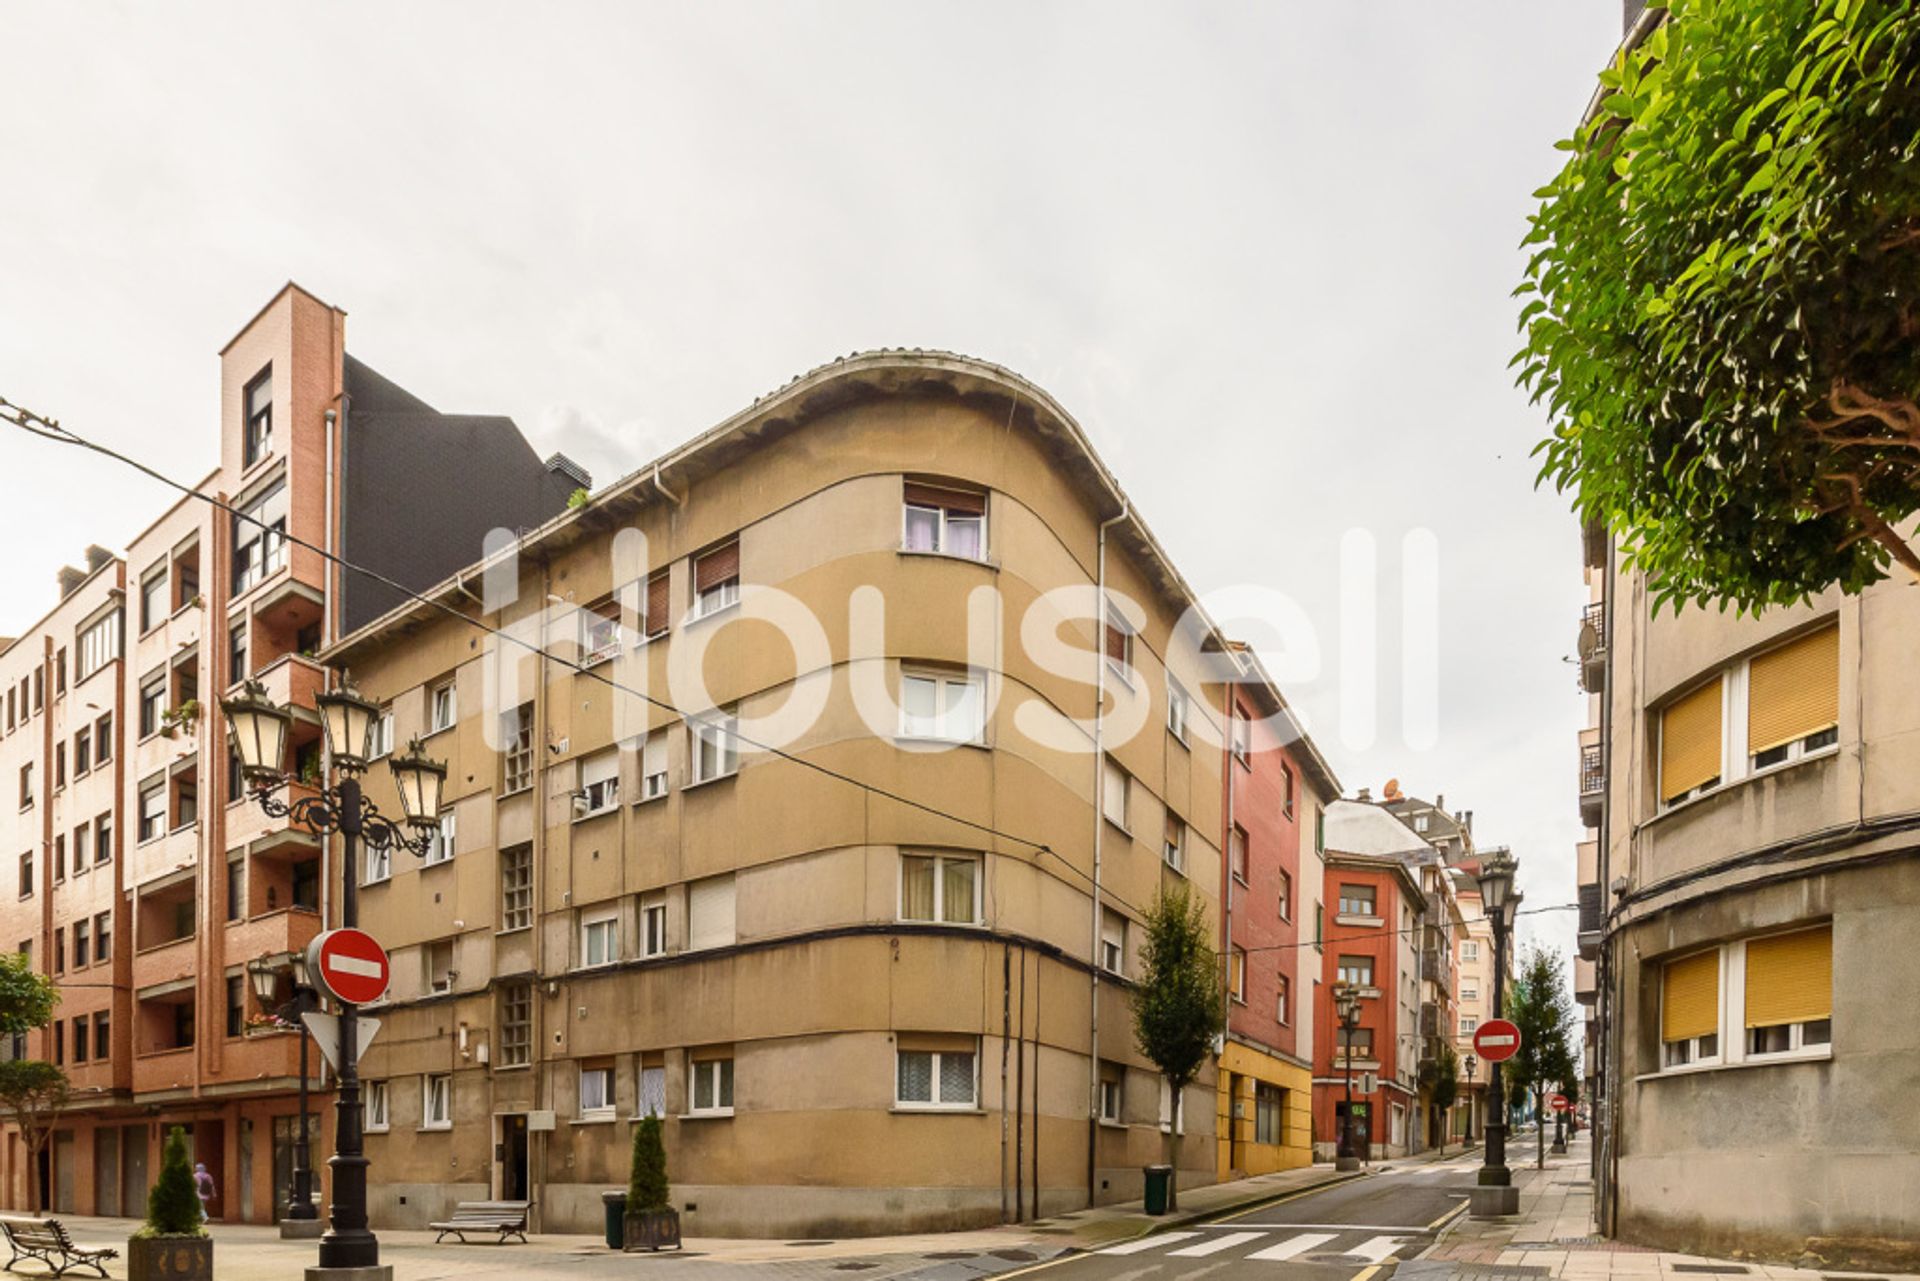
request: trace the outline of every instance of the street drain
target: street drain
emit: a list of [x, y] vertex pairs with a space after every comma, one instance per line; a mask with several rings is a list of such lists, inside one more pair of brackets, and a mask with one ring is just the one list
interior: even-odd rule
[[948, 1260], [970, 1259], [977, 1257], [976, 1252], [964, 1251], [940, 1251], [928, 1253], [922, 1257], [931, 1259]]
[[1749, 1275], [1750, 1269], [1743, 1265], [1736, 1265], [1675, 1263], [1670, 1266], [1670, 1271], [1682, 1273], [1725, 1275]]
[[834, 1270], [846, 1271], [867, 1270], [879, 1267], [876, 1263], [861, 1261], [846, 1261], [833, 1265]]
[[1014, 1248], [991, 1250], [992, 1256], [1010, 1262], [1034, 1262], [1040, 1257], [1032, 1251]]

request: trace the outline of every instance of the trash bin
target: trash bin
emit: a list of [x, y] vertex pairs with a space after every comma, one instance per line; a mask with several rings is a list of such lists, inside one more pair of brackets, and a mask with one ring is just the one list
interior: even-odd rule
[[1146, 1213], [1150, 1215], [1163, 1215], [1167, 1212], [1173, 1169], [1170, 1165], [1151, 1165], [1144, 1167], [1145, 1185], [1144, 1200]]
[[609, 1191], [602, 1194], [605, 1219], [604, 1224], [606, 1245], [611, 1249], [624, 1250], [624, 1217], [628, 1198], [626, 1191]]

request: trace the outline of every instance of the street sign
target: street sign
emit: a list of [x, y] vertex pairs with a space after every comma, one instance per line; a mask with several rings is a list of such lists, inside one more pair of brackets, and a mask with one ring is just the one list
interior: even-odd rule
[[1564, 1094], [1556, 1093], [1549, 1097], [1548, 1104], [1550, 1110], [1556, 1113], [1564, 1113], [1570, 1109], [1570, 1102]]
[[1473, 1047], [1480, 1058], [1488, 1062], [1502, 1062], [1512, 1057], [1520, 1047], [1521, 1035], [1516, 1025], [1506, 1019], [1491, 1019], [1477, 1028], [1473, 1035]]
[[321, 932], [311, 941], [307, 953], [308, 969], [328, 994], [345, 1004], [360, 1005], [376, 1001], [388, 990], [390, 970], [388, 954], [371, 935], [357, 929], [343, 928]]
[[[340, 1020], [338, 1015], [322, 1012], [306, 1012], [301, 1018], [313, 1036], [315, 1043], [336, 1073], [339, 1069]], [[381, 1025], [381, 1020], [362, 1016], [356, 1022], [356, 1062], [363, 1056]]]

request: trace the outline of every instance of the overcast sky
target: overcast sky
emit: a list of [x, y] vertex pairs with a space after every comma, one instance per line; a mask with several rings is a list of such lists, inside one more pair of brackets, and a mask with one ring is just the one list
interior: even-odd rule
[[[1530, 905], [1573, 901], [1576, 733], [1586, 714], [1568, 662], [1583, 594], [1576, 527], [1561, 497], [1534, 492], [1527, 454], [1544, 427], [1508, 374], [1525, 218], [1620, 31], [1618, 0], [1268, 2], [1262, 5], [963, 4], [7, 6], [7, 97], [0, 133], [0, 393], [194, 480], [214, 465], [218, 349], [289, 277], [348, 312], [348, 349], [444, 410], [511, 414], [542, 452], [563, 448], [607, 482], [824, 360], [878, 345], [945, 348], [996, 360], [1041, 383], [1077, 416], [1187, 577], [1201, 591], [1251, 582], [1287, 593], [1308, 612], [1327, 655], [1322, 677], [1289, 686], [1350, 793], [1397, 775], [1408, 791], [1476, 811], [1476, 835], [1517, 849]], [[13, 434], [1, 435], [0, 633], [27, 625], [54, 602], [54, 571], [94, 541], [119, 549], [169, 501], [156, 485], [110, 463]], [[1441, 564], [1439, 734], [1431, 747], [1410, 747], [1399, 723], [1398, 567], [1403, 536], [1433, 530]], [[1337, 691], [1339, 548], [1355, 527], [1375, 536], [1380, 557], [1380, 720], [1371, 746], [1341, 729]], [[1532, 925], [1570, 946], [1571, 912]]]

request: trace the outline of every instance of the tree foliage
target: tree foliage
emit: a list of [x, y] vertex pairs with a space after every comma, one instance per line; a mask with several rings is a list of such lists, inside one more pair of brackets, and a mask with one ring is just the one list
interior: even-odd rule
[[1884, 577], [1893, 562], [1920, 579], [1920, 556], [1893, 527], [1920, 508], [1920, 8], [1902, 0], [1672, 0], [1667, 21], [1601, 76], [1604, 96], [1591, 120], [1559, 147], [1571, 153], [1532, 219], [1521, 316], [1520, 380], [1553, 415], [1552, 435], [1539, 446], [1540, 479], [1574, 491], [1583, 517], [1605, 523], [1650, 582], [1656, 604], [1717, 601], [1746, 610], [1799, 599], [1836, 583], [1852, 593]]
[[202, 1236], [205, 1232], [201, 1217], [201, 1205], [196, 1191], [184, 1127], [172, 1126], [165, 1142], [161, 1170], [149, 1196], [145, 1228], [147, 1234], [155, 1236]]
[[[69, 1099], [69, 1079], [60, 1067], [42, 1060], [0, 1060], [0, 1113], [13, 1123], [19, 1131], [31, 1171], [38, 1169], [37, 1157], [51, 1137], [54, 1128]], [[36, 1189], [38, 1208], [47, 1206], [47, 1189], [42, 1185]]]
[[[1564, 961], [1559, 953], [1533, 946], [1520, 962], [1506, 1006], [1508, 1019], [1520, 1030], [1520, 1047], [1504, 1066], [1504, 1080], [1510, 1102], [1517, 1105], [1532, 1096], [1538, 1117], [1547, 1087], [1567, 1084], [1579, 1075], [1573, 1049], [1575, 1018], [1567, 987]], [[1538, 1137], [1544, 1149], [1544, 1132]]]
[[659, 1116], [649, 1113], [641, 1118], [634, 1131], [627, 1208], [634, 1211], [655, 1211], [667, 1208], [669, 1203], [669, 1187], [662, 1124]]
[[23, 952], [0, 952], [0, 1035], [15, 1035], [46, 1025], [52, 1018], [59, 997], [50, 978], [33, 971], [30, 960]]
[[1141, 1053], [1159, 1067], [1176, 1094], [1194, 1079], [1211, 1054], [1213, 1039], [1223, 1026], [1222, 977], [1203, 905], [1182, 884], [1160, 891], [1146, 918], [1142, 953], [1143, 973], [1130, 994], [1136, 1043]]

